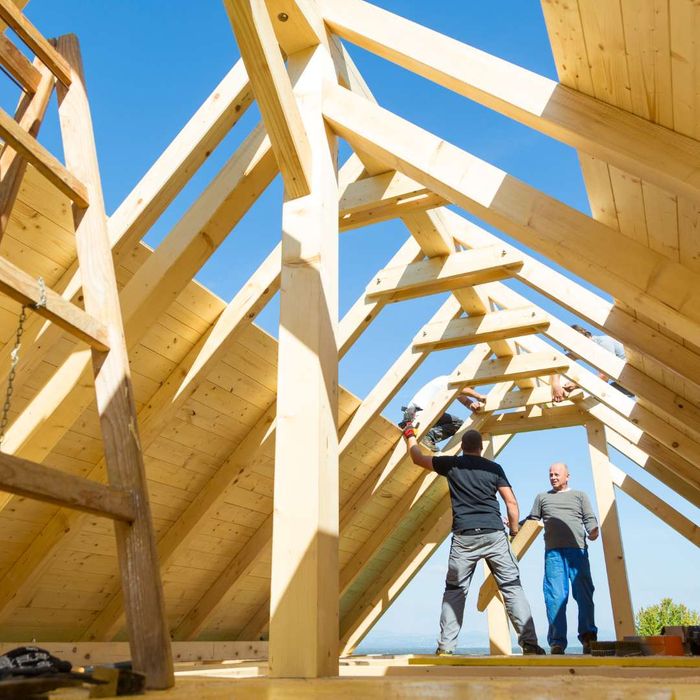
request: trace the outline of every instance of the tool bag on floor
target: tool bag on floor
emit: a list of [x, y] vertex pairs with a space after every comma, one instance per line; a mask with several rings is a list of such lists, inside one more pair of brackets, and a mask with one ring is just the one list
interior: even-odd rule
[[52, 655], [47, 651], [38, 647], [30, 646], [16, 648], [5, 654], [0, 656], [0, 679], [21, 676], [34, 676], [70, 672], [72, 668], [72, 663], [60, 659]]

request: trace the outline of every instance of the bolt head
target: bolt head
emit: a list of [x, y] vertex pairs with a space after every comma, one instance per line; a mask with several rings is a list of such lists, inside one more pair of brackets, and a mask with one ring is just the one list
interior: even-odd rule
[[278, 20], [282, 22], [286, 22], [289, 18], [288, 14], [283, 12], [278, 14]]

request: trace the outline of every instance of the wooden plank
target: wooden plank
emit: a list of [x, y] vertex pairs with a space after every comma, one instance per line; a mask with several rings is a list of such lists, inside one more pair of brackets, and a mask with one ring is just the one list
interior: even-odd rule
[[307, 196], [310, 192], [311, 167], [312, 161], [310, 144], [278, 46], [270, 18], [263, 0], [225, 0], [224, 4], [236, 37], [241, 55], [251, 80], [263, 121], [267, 129], [288, 196], [292, 199]]
[[[323, 106], [324, 116], [336, 133], [350, 142], [353, 147], [392, 162], [400, 171], [528, 246], [638, 310], [667, 329], [700, 344], [700, 306], [693, 290], [700, 288], [695, 273], [558, 201], [513, 178], [506, 173], [339, 87], [330, 87], [326, 90]], [[626, 253], [624, 261], [615, 253], [624, 247]]]
[[520, 266], [521, 261], [518, 255], [513, 253], [506, 253], [504, 249], [497, 246], [489, 246], [484, 248], [452, 253], [450, 256], [432, 258], [403, 266], [381, 270], [366, 289], [367, 295], [372, 298], [388, 296], [392, 302], [443, 292], [510, 277], [510, 271]]
[[[660, 187], [693, 199], [698, 200], [700, 143], [630, 113], [632, 103], [620, 104], [621, 109], [605, 102], [610, 96], [596, 94], [597, 99], [409, 21], [361, 0], [322, 0], [320, 4], [324, 20], [335, 34], [466, 97]], [[628, 69], [624, 50], [611, 57], [612, 48], [606, 44], [606, 50], [594, 67], [594, 76], [599, 70], [606, 84], [617, 80], [620, 93], [629, 83], [615, 72]], [[597, 13], [591, 10], [591, 23], [606, 11], [619, 13], [619, 3], [599, 0], [601, 7]], [[623, 34], [622, 20], [614, 26]]]
[[588, 418], [587, 414], [576, 406], [568, 406], [554, 405], [550, 407], [541, 407], [535, 406], [523, 409], [517, 409], [513, 412], [500, 414], [489, 419], [484, 426], [484, 431], [494, 436], [513, 433], [526, 432], [576, 426], [585, 423]]
[[3, 33], [0, 37], [0, 63], [19, 83], [26, 91], [33, 94], [37, 92], [41, 81], [41, 74]]
[[0, 0], [0, 17], [41, 60], [66, 87], [70, 86], [72, 78], [70, 65], [25, 16], [13, 0]]
[[601, 532], [616, 634], [618, 640], [635, 634], [634, 609], [632, 604], [615, 495], [611, 474], [604, 428], [600, 422], [591, 422], [586, 424]]
[[107, 328], [84, 311], [44, 285], [27, 274], [5, 258], [0, 258], [0, 291], [24, 306], [29, 306], [38, 314], [59, 326], [98, 351], [106, 351], [110, 348]]
[[[508, 655], [512, 654], [512, 645], [509, 620], [502, 595], [497, 591], [495, 596], [491, 600], [486, 608], [489, 639], [489, 650], [492, 655]], [[490, 570], [485, 560], [482, 560], [482, 566], [484, 578], [490, 576]]]
[[549, 327], [549, 316], [541, 310], [530, 306], [521, 308], [496, 311], [480, 316], [473, 316], [446, 321], [428, 323], [414, 338], [413, 347], [417, 350], [441, 350], [495, 340], [499, 340], [540, 333]]
[[[89, 206], [88, 195], [85, 185], [81, 182], [34, 138], [12, 119], [4, 110], [0, 110], [0, 135], [9, 145], [29, 162], [45, 177], [79, 207], [84, 208]], [[9, 2], [9, 0], [0, 0], [0, 2]]]
[[614, 484], [622, 491], [656, 515], [665, 523], [698, 547], [700, 547], [700, 527], [677, 511], [652, 492], [621, 470], [610, 463], [611, 478]]
[[328, 52], [321, 46], [289, 57], [289, 68], [299, 101], [300, 116], [309, 138], [313, 160], [310, 194], [306, 197], [291, 199], [289, 193], [283, 205], [282, 269], [278, 377], [278, 412], [275, 454], [274, 515], [272, 550], [270, 645], [270, 676], [275, 677], [318, 677], [338, 674], [338, 509], [337, 382], [338, 245], [337, 140], [327, 133], [320, 113], [323, 83], [336, 77]]
[[0, 489], [24, 497], [33, 498], [53, 504], [115, 519], [130, 523], [135, 519], [135, 509], [131, 492], [113, 488], [67, 473], [6, 454], [0, 454]]
[[[487, 399], [485, 406], [482, 410], [489, 412], [541, 405], [552, 405], [552, 392], [551, 387], [547, 385], [543, 385], [535, 388], [511, 392], [499, 399]], [[569, 401], [562, 402], [559, 406], [564, 406], [568, 405], [583, 398], [583, 392], [576, 390], [569, 395]]]
[[170, 644], [159, 572], [143, 460], [139, 442], [135, 408], [129, 372], [129, 363], [123, 332], [119, 298], [111, 255], [91, 119], [79, 46], [75, 35], [59, 37], [57, 48], [70, 66], [74, 79], [69, 90], [58, 86], [59, 114], [67, 164], [87, 183], [91, 193], [91, 206], [76, 221], [76, 242], [79, 258], [90, 274], [83, 277], [83, 290], [86, 311], [105, 324], [110, 331], [110, 351], [105, 355], [94, 354], [95, 388], [100, 416], [106, 464], [111, 485], [128, 490], [138, 496], [134, 500], [136, 514], [132, 524], [115, 523], [123, 587], [125, 592], [129, 636], [134, 670], [146, 674], [148, 687], [165, 688], [172, 686], [174, 681]]
[[522, 354], [509, 357], [484, 360], [477, 369], [473, 372], [470, 361], [466, 361], [457, 367], [450, 376], [450, 387], [458, 387], [491, 384], [525, 378], [531, 378], [566, 371], [571, 362], [561, 354], [555, 351]]
[[[12, 148], [5, 146], [0, 157], [0, 241], [7, 229], [12, 211], [22, 183], [27, 166], [26, 160]], [[21, 128], [27, 132], [30, 136], [37, 137], [46, 109], [54, 87], [55, 79], [47, 68], [35, 60], [36, 67], [41, 79], [33, 95], [23, 95], [19, 102], [15, 115], [15, 119]]]
[[[526, 520], [511, 543], [511, 547], [513, 554], [519, 562], [524, 555], [537, 538], [543, 529], [543, 522], [534, 520]], [[483, 612], [488, 606], [498, 592], [498, 585], [492, 573], [489, 571], [485, 577], [479, 592], [477, 603], [477, 610]]]

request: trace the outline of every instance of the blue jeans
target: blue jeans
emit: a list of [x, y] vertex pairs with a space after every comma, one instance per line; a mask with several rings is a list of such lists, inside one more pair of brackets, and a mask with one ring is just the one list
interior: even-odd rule
[[545, 555], [545, 571], [543, 587], [549, 627], [547, 639], [550, 646], [558, 645], [567, 648], [567, 628], [566, 609], [569, 596], [569, 583], [571, 582], [572, 594], [578, 605], [578, 639], [583, 643], [583, 635], [587, 633], [598, 634], [594, 619], [593, 586], [587, 550], [575, 548], [547, 549]]

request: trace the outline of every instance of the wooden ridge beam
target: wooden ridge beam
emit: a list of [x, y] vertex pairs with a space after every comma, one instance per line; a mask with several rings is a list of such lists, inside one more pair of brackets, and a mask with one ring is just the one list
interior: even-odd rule
[[11, 0], [0, 0], [0, 17], [36, 55], [65, 86], [69, 87], [73, 79], [70, 66], [65, 59], [36, 28], [24, 15], [19, 7]]
[[[700, 275], [576, 210], [542, 193], [489, 164], [342, 88], [328, 85], [324, 95], [323, 112], [332, 129], [355, 148], [391, 163], [398, 170], [553, 261], [565, 267], [666, 328], [700, 345]], [[624, 260], [616, 253], [623, 248], [625, 252]]]
[[450, 386], [457, 387], [491, 384], [525, 378], [532, 378], [566, 371], [571, 362], [559, 352], [552, 351], [533, 352], [501, 358], [484, 360], [476, 371], [472, 371], [469, 363], [458, 366], [450, 376]]
[[696, 546], [700, 548], [700, 527], [684, 516], [638, 482], [614, 465], [610, 464], [611, 479], [618, 488], [658, 517], [664, 522]]
[[0, 63], [18, 82], [26, 91], [33, 94], [37, 92], [41, 81], [41, 74], [37, 69], [12, 42], [4, 34], [0, 34]]
[[[15, 113], [15, 120], [30, 136], [37, 137], [55, 84], [54, 75], [36, 58], [34, 64], [40, 76], [40, 81], [34, 94], [26, 94], [21, 97]], [[18, 153], [7, 144], [2, 150], [0, 157], [0, 241], [6, 230], [27, 166], [27, 161]]]
[[135, 509], [132, 494], [128, 491], [117, 489], [67, 473], [0, 452], [0, 489], [25, 498], [31, 498], [63, 507], [131, 523], [135, 518]]
[[[700, 355], [639, 320], [612, 303], [605, 300], [595, 293], [519, 250], [523, 258], [523, 266], [512, 274], [515, 278], [607, 334], [617, 339], [626, 346], [645, 354], [671, 372], [682, 381], [688, 382], [700, 391]], [[449, 209], [440, 209], [440, 214], [446, 222], [457, 243], [467, 248], [471, 248], [494, 244], [511, 247], [496, 236]]]
[[399, 267], [385, 269], [379, 272], [375, 279], [366, 289], [367, 295], [372, 298], [388, 296], [392, 302], [443, 292], [511, 277], [510, 271], [521, 264], [518, 254], [506, 252], [504, 248], [496, 246], [488, 246], [482, 249], [473, 249], [468, 251], [456, 252], [444, 257], [436, 257]]
[[415, 350], [441, 350], [495, 340], [499, 340], [540, 333], [549, 327], [549, 315], [532, 305], [517, 309], [509, 309], [491, 312], [483, 315], [429, 323], [416, 335], [413, 345]]
[[[536, 520], [526, 520], [511, 543], [512, 553], [519, 562], [543, 530], [543, 525], [542, 521]], [[493, 573], [489, 571], [485, 578], [479, 591], [477, 602], [477, 610], [483, 612], [487, 607], [498, 591], [498, 586]]]
[[589, 418], [586, 412], [580, 409], [576, 405], [570, 406], [563, 406], [556, 405], [549, 407], [541, 407], [535, 406], [493, 416], [489, 419], [483, 427], [483, 431], [494, 436], [507, 434], [578, 426], [584, 424]]
[[[12, 119], [4, 110], [0, 109], [0, 135], [12, 149], [17, 152], [30, 163], [48, 180], [80, 208], [85, 208], [89, 207], [88, 193], [85, 185], [81, 182], [31, 135]], [[0, 0], [0, 2], [8, 2], [11, 0]]]
[[0, 258], [0, 292], [8, 296], [24, 306], [29, 306], [39, 315], [54, 323], [78, 339], [84, 341], [97, 351], [108, 351], [110, 341], [106, 327], [79, 307], [68, 301], [51, 289], [46, 287], [5, 258]]
[[312, 164], [311, 150], [309, 141], [284, 63], [264, 0], [225, 0], [224, 5], [235, 34], [241, 55], [250, 78], [262, 118], [270, 138], [277, 162], [285, 184], [285, 189], [290, 200], [309, 195]]
[[484, 52], [360, 0], [320, 0], [321, 11], [329, 29], [342, 38], [500, 113], [673, 193], [698, 201], [700, 197], [700, 142], [690, 138]]

